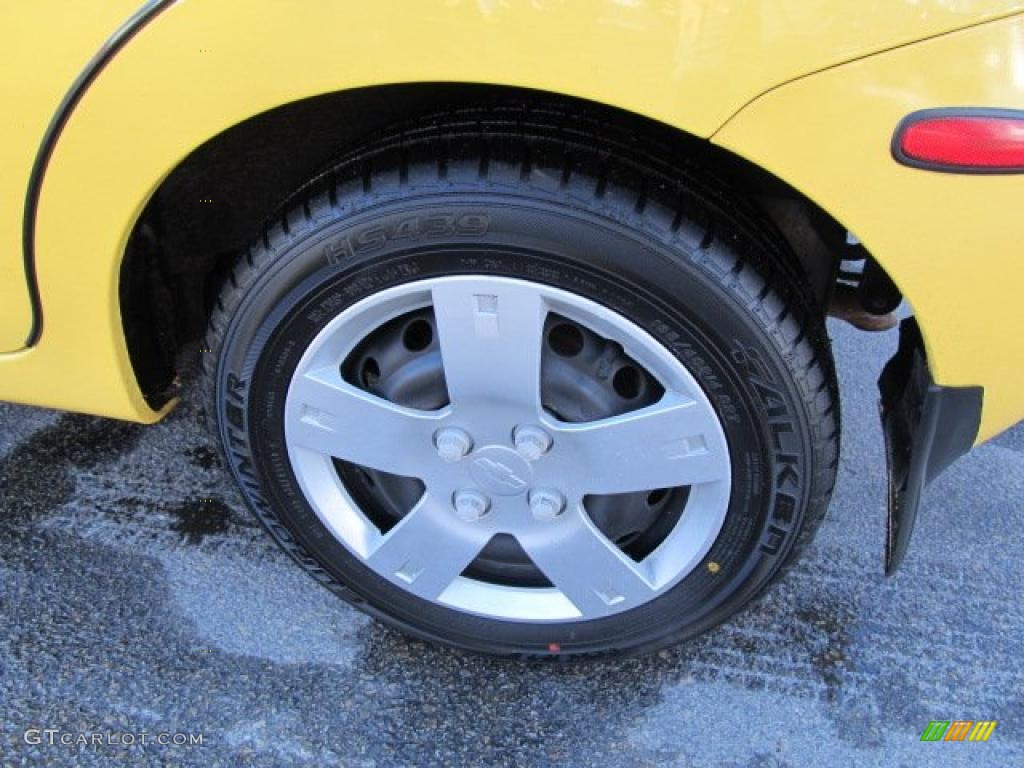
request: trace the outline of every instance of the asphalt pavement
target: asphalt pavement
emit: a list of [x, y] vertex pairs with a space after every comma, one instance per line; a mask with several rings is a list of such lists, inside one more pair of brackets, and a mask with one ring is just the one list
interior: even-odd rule
[[[895, 332], [869, 336], [832, 324], [842, 385], [843, 439], [839, 482], [829, 515], [804, 557], [765, 597], [723, 626], [685, 645], [633, 660], [534, 664], [500, 661], [427, 645], [382, 627], [327, 593], [281, 554], [245, 509], [191, 396], [162, 423], [152, 427], [0, 404], [0, 765], [103, 765], [586, 766], [987, 766], [1024, 765], [1024, 609], [1021, 604], [1024, 477], [1024, 425], [1009, 431], [960, 460], [929, 489], [907, 561], [894, 579], [882, 576], [885, 476], [874, 380], [896, 343]], [[920, 742], [929, 720], [998, 720], [986, 743]], [[154, 744], [162, 734], [202, 734], [202, 745]], [[132, 734], [132, 744], [75, 743], [120, 733]]]

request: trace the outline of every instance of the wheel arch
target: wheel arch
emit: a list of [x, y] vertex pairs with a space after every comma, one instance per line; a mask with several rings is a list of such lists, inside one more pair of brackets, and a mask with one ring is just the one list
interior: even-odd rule
[[[143, 421], [160, 417], [142, 394], [125, 339], [119, 299], [122, 259], [141, 213], [165, 180], [196, 147], [258, 114], [324, 94], [402, 83], [486, 83], [498, 87], [526, 88], [604, 104], [704, 140], [759, 93], [798, 76], [922, 36], [918, 12], [898, 11], [889, 26], [860, 24], [864, 9], [850, 5], [839, 24], [834, 9], [790, 16], [785, 34], [764, 35], [760, 13], [728, 13], [698, 4], [435, 3], [397, 13], [390, 3], [362, 4], [357, 11], [330, 3], [258, 4], [252, 13], [239, 14], [230, 3], [151, 3], [166, 9], [113, 56], [77, 103], [55, 145], [41, 187], [35, 233], [35, 270], [45, 322], [38, 344], [3, 361], [0, 397]], [[1002, 11], [1004, 0], [995, 0], [969, 15], [937, 8], [929, 28], [936, 33]], [[836, 27], [862, 30], [858, 38], [821, 34], [822, 12]], [[53, 386], [53, 378], [70, 365], [87, 373], [73, 384]], [[724, 54], [742, 49], [743, 57]]]
[[119, 302], [127, 346], [137, 380], [151, 405], [159, 408], [170, 393], [167, 386], [174, 380], [176, 355], [183, 343], [201, 336], [220, 283], [233, 259], [259, 234], [295, 190], [330, 167], [339, 155], [394, 122], [412, 122], [440, 111], [517, 105], [525, 109], [579, 110], [630, 131], [640, 141], [652, 140], [667, 148], [679, 161], [713, 174], [752, 199], [766, 219], [788, 243], [794, 267], [823, 309], [827, 304], [845, 242], [846, 229], [806, 196], [776, 177], [735, 154], [693, 134], [646, 116], [561, 93], [487, 84], [413, 83], [375, 86], [328, 93], [292, 102], [244, 119], [194, 148], [159, 182], [132, 226], [119, 267]]
[[[647, 6], [545, 6], [493, 9], [462, 3], [396, 16], [382, 3], [334, 18], [329, 6], [313, 3], [287, 7], [261, 6], [261, 13], [238, 18], [227, 6], [153, 2], [165, 10], [120, 49], [77, 102], [57, 141], [41, 185], [34, 237], [35, 274], [46, 324], [37, 345], [2, 361], [1, 398], [143, 421], [159, 419], [166, 393], [143, 370], [169, 370], [161, 356], [175, 345], [152, 346], [153, 336], [169, 337], [169, 328], [128, 316], [127, 341], [120, 294], [156, 296], [165, 304], [173, 300], [149, 271], [130, 268], [155, 259], [153, 253], [136, 255], [142, 212], [199, 149], [272, 111], [342, 94], [347, 98], [378, 89], [407, 88], [429, 94], [442, 82], [456, 88], [513, 88], [607, 106], [620, 118], [669, 129], [680, 143], [705, 149], [714, 162], [736, 160], [729, 151], [711, 151], [707, 140], [737, 110], [767, 88], [815, 68], [834, 65], [851, 53], [831, 39], [806, 52], [782, 39], [747, 38], [742, 18], [707, 16], [702, 25], [688, 26], [679, 8]], [[822, 221], [831, 233], [842, 229], [803, 195], [788, 196], [794, 203], [773, 219], [792, 218], [790, 230], [816, 236], [808, 220]], [[696, 41], [718, 28], [734, 46], [751, 51], [741, 64]], [[756, 177], [776, 189], [789, 188], [744, 162], [734, 161], [747, 183]], [[54, 375], [70, 366], [87, 372], [75, 385], [51, 386]], [[864, 54], [888, 45], [888, 34], [858, 42]], [[797, 18], [793, 38], [815, 28], [813, 19]], [[572, 26], [582, 32], [568, 41], [564, 31]], [[149, 359], [134, 350], [150, 345]], [[352, 110], [341, 121], [352, 128]], [[193, 203], [212, 198], [196, 194]]]

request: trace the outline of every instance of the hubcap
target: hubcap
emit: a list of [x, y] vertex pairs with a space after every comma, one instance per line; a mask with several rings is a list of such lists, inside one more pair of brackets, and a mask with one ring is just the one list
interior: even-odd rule
[[293, 472], [313, 509], [335, 538], [374, 572], [420, 598], [473, 614], [518, 621], [563, 621], [599, 618], [641, 606], [674, 586], [700, 563], [722, 528], [730, 495], [730, 463], [725, 437], [713, 407], [691, 374], [663, 345], [626, 318], [586, 298], [539, 283], [501, 277], [453, 276], [405, 284], [366, 298], [337, 315], [313, 340], [292, 375], [285, 406], [285, 433]]

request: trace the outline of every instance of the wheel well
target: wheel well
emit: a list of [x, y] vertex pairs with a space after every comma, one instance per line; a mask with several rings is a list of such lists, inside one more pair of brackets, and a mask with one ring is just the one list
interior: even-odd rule
[[845, 243], [845, 229], [809, 199], [774, 176], [707, 141], [636, 114], [574, 98], [524, 89], [479, 85], [430, 83], [383, 86], [327, 94], [281, 106], [243, 121], [197, 147], [162, 182], [140, 216], [128, 241], [120, 275], [121, 313], [130, 357], [141, 388], [151, 406], [160, 406], [173, 392], [178, 354], [187, 343], [201, 337], [227, 268], [296, 189], [329, 166], [342, 151], [372, 136], [386, 125], [442, 110], [503, 104], [571, 106], [628, 128], [639, 142], [648, 138], [721, 177], [750, 196], [789, 243], [797, 266], [822, 308], [828, 303]]

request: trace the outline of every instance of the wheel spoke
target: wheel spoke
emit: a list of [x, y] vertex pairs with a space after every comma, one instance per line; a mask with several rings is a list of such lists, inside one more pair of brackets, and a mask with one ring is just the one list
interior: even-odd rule
[[523, 548], [552, 584], [570, 600], [585, 618], [589, 618], [616, 612], [645, 602], [654, 596], [655, 590], [648, 581], [642, 565], [631, 560], [593, 525], [582, 506], [578, 505], [576, 510], [565, 513], [573, 517], [560, 522], [550, 530], [547, 537], [534, 544], [529, 538], [522, 542]]
[[614, 494], [698, 484], [726, 479], [729, 464], [725, 444], [711, 411], [690, 398], [669, 392], [658, 403], [625, 414], [596, 421], [576, 424], [558, 423], [554, 426], [555, 444], [566, 444], [585, 471], [583, 481], [587, 494]]
[[400, 520], [381, 540], [378, 546], [367, 557], [366, 563], [379, 573], [408, 591], [426, 599], [435, 600], [476, 557], [487, 543], [489, 535], [479, 529], [461, 524], [454, 516], [449, 502], [432, 494], [428, 491], [407, 515]]
[[457, 407], [464, 402], [524, 405], [539, 410], [541, 350], [545, 305], [537, 289], [527, 285], [468, 279], [449, 281], [434, 287], [432, 293], [436, 321], [450, 400]]
[[288, 439], [294, 444], [364, 466], [405, 476], [419, 476], [433, 452], [432, 437], [440, 422], [447, 415], [445, 411], [431, 412], [405, 408], [366, 392], [344, 381], [335, 368], [323, 368], [310, 371], [294, 380], [289, 391]]

